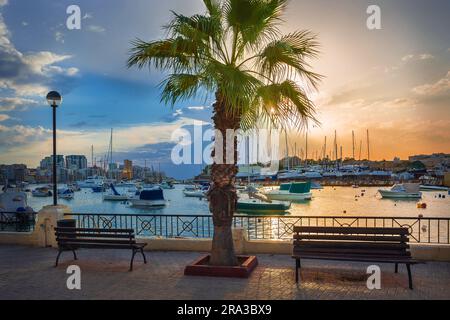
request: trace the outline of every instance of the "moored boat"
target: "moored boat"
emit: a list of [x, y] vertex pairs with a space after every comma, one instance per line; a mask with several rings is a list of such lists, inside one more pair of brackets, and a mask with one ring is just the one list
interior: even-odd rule
[[132, 206], [141, 207], [162, 207], [167, 205], [167, 202], [164, 197], [163, 190], [161, 187], [157, 187], [150, 189], [145, 189], [141, 191], [136, 192], [136, 194], [128, 199]]
[[426, 185], [420, 185], [420, 190], [423, 191], [450, 191], [450, 189], [449, 188], [444, 186]]
[[58, 190], [58, 198], [68, 200], [72, 200], [74, 197], [74, 191], [72, 189], [68, 188], [66, 189], [62, 189]]
[[237, 212], [240, 213], [263, 214], [282, 214], [289, 210], [291, 206], [291, 202], [273, 200], [269, 202], [264, 201], [258, 198], [251, 198], [247, 199], [239, 199], [237, 205]]
[[204, 198], [206, 197], [206, 193], [208, 192], [209, 188], [209, 186], [204, 186], [202, 187], [188, 187], [183, 190], [183, 193], [185, 197]]
[[298, 182], [292, 183], [281, 184], [279, 189], [272, 190], [265, 193], [268, 199], [272, 200], [291, 201], [299, 201], [310, 200], [312, 199], [311, 186], [311, 182]]
[[53, 194], [51, 190], [50, 192], [50, 189], [46, 187], [39, 187], [33, 190], [32, 189], [32, 193], [33, 197], [51, 197]]
[[382, 189], [378, 190], [378, 191], [382, 197], [382, 198], [405, 199], [418, 199], [422, 198], [422, 194], [420, 191], [420, 185], [418, 184], [410, 183], [406, 183], [404, 184], [397, 184], [393, 186], [390, 190]]
[[124, 194], [120, 194], [117, 190], [113, 184], [110, 185], [111, 193], [105, 194], [103, 196], [103, 200], [106, 201], [123, 201], [128, 200], [128, 195]]

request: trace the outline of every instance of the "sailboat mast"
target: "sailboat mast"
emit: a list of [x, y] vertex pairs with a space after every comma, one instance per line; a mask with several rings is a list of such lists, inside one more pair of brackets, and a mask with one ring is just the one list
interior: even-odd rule
[[308, 132], [306, 132], [306, 139], [305, 154], [305, 166], [307, 166], [308, 162]]
[[360, 140], [359, 156], [359, 161], [361, 161], [362, 153], [362, 140]]
[[352, 148], [353, 152], [352, 150], [353, 159], [355, 159], [355, 138], [354, 131], [352, 131]]
[[289, 161], [289, 154], [288, 139], [287, 130], [285, 130], [285, 134], [286, 150], [286, 156], [287, 168], [288, 172], [290, 170]]
[[368, 148], [367, 152], [368, 156], [368, 161], [370, 161], [370, 142], [369, 135], [369, 131], [367, 128], [367, 150]]
[[336, 166], [338, 166], [338, 155], [337, 140], [337, 132], [335, 129], [335, 133], [334, 144], [335, 156]]

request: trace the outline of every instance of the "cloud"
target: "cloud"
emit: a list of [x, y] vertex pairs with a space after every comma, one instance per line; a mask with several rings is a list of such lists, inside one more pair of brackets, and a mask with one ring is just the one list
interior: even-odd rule
[[10, 116], [5, 114], [0, 114], [0, 122], [6, 121], [6, 120], [10, 119]]
[[416, 54], [418, 55], [410, 54], [409, 54], [401, 58], [403, 59], [400, 59], [404, 62], [416, 61], [425, 60], [430, 60], [435, 58], [434, 56], [428, 53], [423, 53], [421, 54]]
[[0, 0], [0, 7], [4, 6], [8, 4], [8, 0]]
[[51, 130], [40, 127], [34, 127], [19, 125], [11, 126], [11, 127], [0, 125], [0, 148], [9, 147], [13, 147], [22, 146], [25, 144], [31, 144], [39, 141], [43, 141], [51, 137]]
[[103, 33], [107, 30], [106, 29], [100, 26], [96, 25], [89, 25], [88, 27], [88, 31], [96, 33]]
[[199, 120], [205, 122], [211, 122], [212, 112], [211, 107], [207, 106], [187, 106], [189, 107], [179, 108], [175, 109], [174, 112], [169, 115], [164, 116], [162, 120], [169, 122], [173, 122], [182, 119], [188, 119]]
[[25, 110], [30, 107], [35, 106], [39, 104], [39, 102], [31, 99], [7, 97], [8, 98], [0, 98], [0, 111], [9, 111], [18, 110], [22, 111]]
[[431, 84], [427, 84], [415, 87], [412, 91], [417, 94], [420, 95], [433, 96], [442, 95], [450, 93], [450, 71], [449, 71], [444, 78], [441, 79], [436, 82]]
[[60, 31], [56, 31], [55, 34], [55, 38], [56, 42], [64, 43], [65, 42], [64, 38], [64, 34]]
[[49, 91], [49, 87], [53, 87], [56, 81], [60, 87], [70, 83], [69, 79], [78, 73], [78, 69], [74, 68], [65, 68], [54, 65], [71, 58], [71, 55], [62, 55], [47, 51], [27, 53], [23, 53], [16, 49], [14, 45], [10, 40], [10, 34], [0, 11], [0, 90], [13, 92], [14, 96], [26, 97], [40, 95], [44, 95]]

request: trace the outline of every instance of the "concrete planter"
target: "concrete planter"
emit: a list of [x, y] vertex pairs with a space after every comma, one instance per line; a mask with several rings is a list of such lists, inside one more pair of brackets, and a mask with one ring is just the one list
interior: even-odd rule
[[258, 263], [256, 256], [238, 256], [238, 258], [240, 265], [232, 267], [222, 266], [212, 266], [208, 265], [210, 255], [205, 255], [200, 258], [190, 265], [186, 266], [184, 271], [184, 275], [197, 276], [221, 277], [242, 278], [248, 278], [252, 272], [256, 267]]

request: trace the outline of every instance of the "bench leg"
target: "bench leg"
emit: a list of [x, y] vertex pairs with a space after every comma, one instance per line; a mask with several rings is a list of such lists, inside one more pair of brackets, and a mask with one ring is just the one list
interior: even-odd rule
[[61, 253], [62, 255], [63, 250], [59, 250], [58, 253], [55, 264], [55, 269], [58, 265], [59, 260]]
[[145, 265], [146, 263], [147, 265], [147, 262], [146, 257], [144, 253], [143, 248], [140, 248], [140, 251], [143, 257]]
[[133, 263], [136, 252], [136, 251], [137, 250], [133, 249], [132, 257], [130, 263], [130, 267], [129, 271], [131, 272], [133, 269]]
[[395, 273], [398, 273], [398, 263], [395, 263]]
[[406, 264], [407, 271], [408, 271], [409, 287], [412, 291], [413, 289], [413, 284], [411, 270], [410, 264]]
[[296, 259], [295, 275], [295, 279], [297, 284], [299, 281], [299, 269], [301, 268], [301, 264], [299, 259]]

